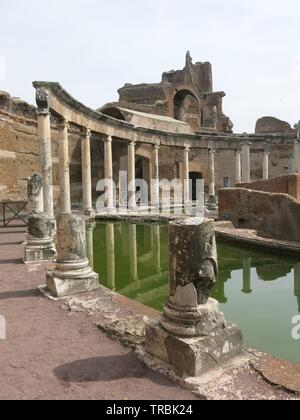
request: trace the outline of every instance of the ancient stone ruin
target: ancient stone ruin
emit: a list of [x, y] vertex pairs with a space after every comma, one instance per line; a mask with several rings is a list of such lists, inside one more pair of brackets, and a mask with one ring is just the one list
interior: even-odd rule
[[169, 276], [170, 286], [170, 296], [165, 306], [163, 314], [159, 322], [152, 322], [147, 325], [146, 332], [146, 350], [152, 355], [175, 367], [179, 372], [193, 377], [202, 375], [210, 370], [219, 368], [223, 364], [239, 354], [243, 347], [242, 332], [234, 325], [227, 322], [219, 309], [218, 302], [210, 298], [211, 291], [215, 283], [218, 272], [218, 266], [214, 227], [214, 221], [193, 218], [170, 223], [170, 272]]

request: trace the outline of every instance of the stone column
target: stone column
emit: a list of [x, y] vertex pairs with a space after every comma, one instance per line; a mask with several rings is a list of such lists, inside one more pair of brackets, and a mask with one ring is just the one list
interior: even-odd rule
[[250, 147], [251, 143], [244, 143], [242, 147], [242, 181], [243, 183], [247, 183], [251, 182], [251, 162]]
[[184, 151], [183, 168], [184, 192], [184, 204], [186, 204], [190, 203], [190, 194], [189, 175], [189, 158], [190, 148], [189, 146], [185, 146]]
[[242, 152], [239, 150], [237, 150], [236, 153], [236, 185], [241, 183], [242, 181]]
[[94, 212], [92, 202], [92, 188], [91, 165], [91, 153], [90, 149], [91, 133], [91, 129], [86, 129], [81, 140], [82, 169], [82, 181], [83, 203], [83, 210], [84, 214], [90, 217], [94, 217]]
[[269, 178], [269, 160], [270, 154], [269, 149], [265, 148], [263, 158], [263, 180], [268, 180]]
[[215, 191], [215, 150], [209, 150], [209, 195], [208, 210], [215, 210], [217, 207], [217, 203]]
[[98, 274], [94, 273], [91, 268], [87, 258], [86, 247], [86, 231], [85, 220], [80, 216], [69, 213], [60, 213], [57, 219], [57, 251], [58, 255], [56, 261], [56, 265], [53, 271], [47, 271], [47, 287], [56, 297], [65, 297], [73, 294], [92, 291], [99, 288], [99, 278]]
[[245, 294], [250, 294], [252, 293], [251, 284], [251, 259], [244, 259], [243, 262], [243, 287], [242, 292]]
[[107, 273], [107, 284], [108, 288], [115, 292], [116, 290], [116, 281], [115, 258], [115, 237], [114, 224], [110, 223], [106, 225], [106, 251]]
[[212, 289], [215, 284], [218, 271], [217, 252], [213, 221], [200, 218], [188, 218], [184, 220], [178, 220], [170, 224], [169, 242], [170, 250], [170, 269], [169, 273], [170, 295], [165, 307], [164, 312], [159, 322], [150, 321], [146, 327], [146, 351], [152, 355], [175, 367], [181, 373], [192, 377], [196, 377], [218, 368], [240, 353], [243, 347], [241, 331], [234, 325], [226, 321], [224, 315], [220, 312], [218, 302], [210, 297]]
[[294, 143], [294, 173], [300, 173], [300, 143], [297, 139]]
[[54, 219], [53, 192], [52, 158], [51, 143], [51, 128], [50, 124], [49, 97], [49, 93], [42, 89], [37, 89], [36, 94], [36, 101], [38, 108], [37, 112], [38, 128], [39, 150], [40, 168], [43, 181], [43, 191], [44, 211], [53, 221]]
[[28, 221], [28, 234], [25, 241], [24, 246], [24, 263], [38, 263], [51, 260], [55, 257], [56, 253], [55, 246], [53, 242], [52, 225], [52, 221], [48, 214], [42, 213], [34, 213], [29, 216]]
[[63, 121], [59, 127], [59, 147], [58, 151], [59, 155], [59, 167], [60, 189], [60, 207], [62, 212], [67, 213], [71, 212], [71, 204], [70, 181], [70, 171], [69, 167], [70, 163], [69, 156], [69, 150], [68, 133], [69, 125], [67, 121]]
[[112, 146], [112, 138], [111, 136], [107, 136], [104, 140], [104, 164], [105, 178], [109, 184], [106, 189], [106, 198], [107, 196], [106, 207], [109, 212], [110, 211], [114, 209], [114, 199], [113, 176], [113, 169]]
[[137, 232], [136, 230], [137, 228], [135, 224], [129, 224], [129, 243], [130, 263], [130, 272], [132, 280], [134, 281], [138, 280], [138, 271], [137, 250]]
[[34, 214], [43, 213], [43, 187], [42, 185], [43, 181], [41, 176], [37, 174], [33, 175], [33, 176], [28, 178], [27, 183], [28, 202], [28, 206], [29, 214]]
[[157, 145], [153, 146], [152, 167], [152, 197], [152, 206], [159, 208], [160, 202], [160, 198], [159, 177], [159, 148], [161, 148]]
[[132, 141], [131, 141], [128, 146], [128, 184], [130, 185], [130, 189], [128, 192], [128, 207], [133, 210], [136, 209], [136, 195], [135, 182], [136, 178], [135, 163], [135, 150], [136, 142]]

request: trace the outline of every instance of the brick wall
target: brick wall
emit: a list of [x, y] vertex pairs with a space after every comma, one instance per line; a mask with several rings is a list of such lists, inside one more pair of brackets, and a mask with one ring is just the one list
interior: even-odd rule
[[258, 181], [254, 181], [250, 183], [242, 183], [237, 185], [237, 188], [241, 188], [250, 189], [256, 191], [275, 193], [289, 194], [290, 195], [297, 200], [300, 201], [300, 176], [295, 174], [293, 175], [285, 175], [267, 180]]
[[259, 236], [270, 238], [300, 242], [300, 203], [290, 196], [286, 194], [271, 193], [238, 188], [233, 189], [223, 189], [219, 191], [219, 220], [224, 221], [231, 221], [236, 228], [254, 229], [257, 230]]

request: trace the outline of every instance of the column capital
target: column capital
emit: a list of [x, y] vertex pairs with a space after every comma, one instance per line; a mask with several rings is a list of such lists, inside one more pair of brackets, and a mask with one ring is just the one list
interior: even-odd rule
[[184, 147], [184, 151], [189, 152], [190, 152], [191, 147], [189, 145], [185, 145]]
[[242, 154], [242, 150], [240, 149], [236, 149], [235, 151], [236, 155], [241, 155]]
[[41, 115], [48, 116], [50, 113], [50, 96], [48, 91], [44, 89], [40, 88], [39, 87], [36, 91], [36, 103], [38, 108], [37, 113], [37, 115]]
[[63, 129], [68, 129], [70, 128], [70, 124], [69, 123], [66, 119], [63, 119], [59, 121], [58, 125], [58, 129], [65, 130]]
[[105, 136], [103, 140], [105, 144], [106, 143], [112, 143], [113, 139], [112, 140], [112, 136], [108, 135], [110, 136]]
[[215, 155], [216, 154], [216, 150], [214, 149], [209, 149], [209, 154], [210, 154], [213, 155], [211, 154]]
[[87, 127], [82, 127], [81, 132], [83, 141], [84, 140], [86, 140], [87, 138], [89, 141], [92, 135], [91, 129]]
[[158, 144], [153, 144], [153, 149], [155, 150], [159, 150], [160, 149], [160, 145]]
[[36, 112], [37, 116], [50, 116], [50, 114], [51, 114], [49, 109], [45, 109], [39, 108]]
[[133, 147], [136, 147], [137, 141], [135, 140], [131, 140], [131, 142], [130, 140], [128, 144]]

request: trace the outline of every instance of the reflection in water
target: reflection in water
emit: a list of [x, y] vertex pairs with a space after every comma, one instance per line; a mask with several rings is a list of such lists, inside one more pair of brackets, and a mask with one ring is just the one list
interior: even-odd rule
[[300, 263], [298, 263], [294, 268], [294, 294], [297, 299], [298, 305], [298, 311], [300, 314]]
[[94, 254], [93, 241], [94, 233], [93, 233], [96, 226], [96, 223], [92, 222], [88, 222], [86, 225], [86, 237], [87, 253], [87, 257], [89, 261], [91, 268], [94, 269]]
[[115, 242], [114, 225], [115, 224], [109, 223], [105, 226], [106, 230], [106, 252], [107, 274], [107, 285], [112, 291], [116, 291], [116, 286], [115, 259]]
[[[300, 363], [300, 343], [291, 339], [291, 320], [300, 310], [300, 264], [297, 259], [250, 248], [231, 245], [220, 242], [218, 246], [219, 274], [217, 282], [211, 296], [218, 300], [227, 319], [239, 324], [244, 334], [247, 345], [272, 354], [276, 357], [283, 358]], [[100, 276], [100, 280], [103, 285], [123, 295], [159, 310], [162, 310], [169, 293], [168, 278], [168, 225], [103, 224], [99, 223], [95, 229], [87, 229], [87, 244], [90, 261], [94, 261], [94, 269]], [[91, 245], [94, 232], [94, 250]]]
[[243, 260], [243, 287], [242, 292], [246, 294], [250, 294], [252, 293], [251, 284], [251, 259], [249, 258]]

